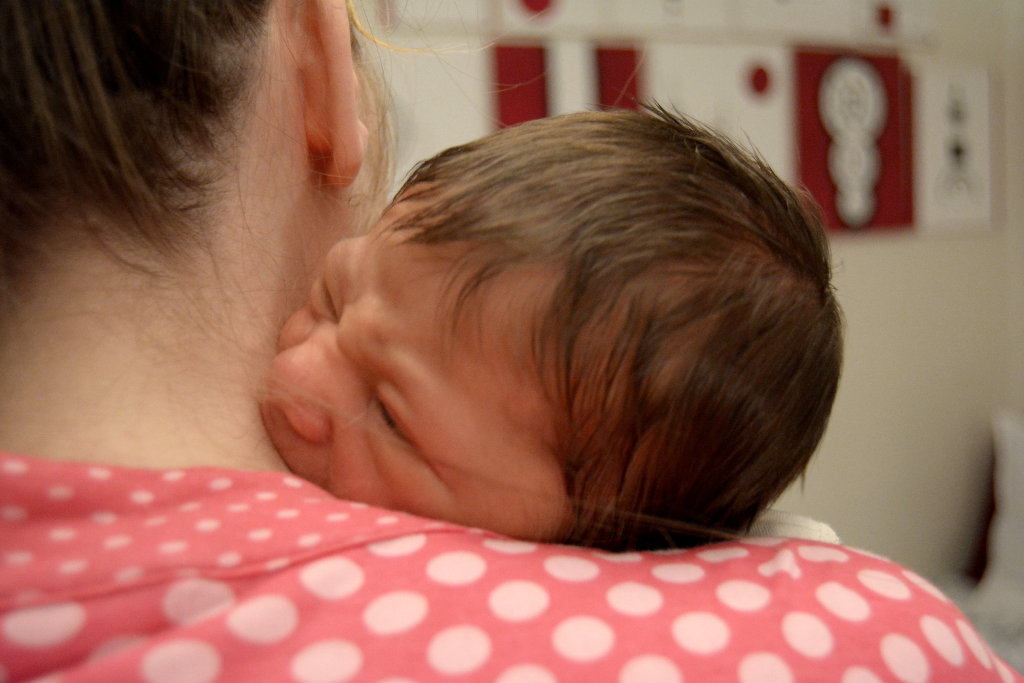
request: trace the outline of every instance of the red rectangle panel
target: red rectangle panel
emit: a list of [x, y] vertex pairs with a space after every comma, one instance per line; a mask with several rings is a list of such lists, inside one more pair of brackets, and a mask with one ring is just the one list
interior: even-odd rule
[[599, 104], [604, 108], [621, 108], [637, 110], [640, 100], [639, 65], [638, 50], [631, 48], [623, 48], [597, 47], [596, 52]]
[[498, 120], [500, 127], [512, 126], [522, 122], [547, 116], [547, 92], [545, 52], [542, 46], [499, 45], [494, 48], [495, 86], [497, 100]]

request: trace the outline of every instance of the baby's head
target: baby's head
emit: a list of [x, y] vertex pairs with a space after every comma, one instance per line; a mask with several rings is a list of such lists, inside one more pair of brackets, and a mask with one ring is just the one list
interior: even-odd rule
[[[690, 545], [741, 531], [804, 469], [825, 428], [838, 382], [841, 356], [841, 317], [831, 288], [828, 245], [816, 212], [758, 160], [700, 126], [658, 109], [649, 113], [609, 112], [579, 114], [531, 122], [443, 153], [417, 167], [374, 233], [331, 254], [324, 281], [354, 279], [334, 265], [341, 250], [352, 267], [371, 262], [393, 282], [376, 290], [404, 291], [409, 300], [356, 326], [362, 307], [347, 309], [349, 328], [368, 338], [367, 329], [420, 360], [420, 382], [448, 389], [422, 406], [446, 417], [424, 430], [421, 418], [370, 370], [371, 380], [339, 380], [338, 365], [314, 370], [301, 346], [309, 339], [307, 314], [287, 328], [271, 380], [301, 387], [304, 399], [277, 402], [284, 410], [265, 410], [269, 432], [291, 468], [339, 495], [527, 537], [619, 549]], [[382, 414], [381, 424], [415, 446], [416, 460], [428, 464], [428, 481], [391, 478], [390, 455], [356, 469], [360, 449], [380, 455], [389, 441], [370, 449], [339, 433], [338, 405], [347, 401], [343, 416]], [[318, 304], [314, 293], [313, 317], [340, 318], [330, 344], [351, 334], [334, 304]], [[313, 402], [331, 407], [331, 418]]]
[[532, 335], [535, 363], [556, 414], [557, 453], [573, 510], [571, 529], [563, 540], [614, 549], [660, 547], [706, 541], [718, 532], [740, 532], [804, 470], [826, 427], [839, 379], [842, 350], [842, 317], [833, 292], [828, 241], [813, 203], [787, 186], [759, 159], [703, 127], [660, 110], [585, 113], [531, 122], [449, 151], [419, 165], [399, 195], [423, 207], [401, 221], [418, 244], [465, 242], [481, 246], [459, 298], [470, 302], [475, 285], [522, 266], [552, 266], [556, 279]]

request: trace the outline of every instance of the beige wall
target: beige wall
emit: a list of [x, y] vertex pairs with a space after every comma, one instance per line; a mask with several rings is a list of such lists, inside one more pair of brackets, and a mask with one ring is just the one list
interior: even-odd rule
[[934, 44], [927, 47], [928, 55], [990, 66], [993, 75], [992, 108], [994, 138], [995, 218], [992, 231], [950, 236], [839, 236], [833, 241], [837, 265], [837, 284], [848, 322], [847, 357], [832, 424], [803, 485], [786, 493], [779, 505], [832, 522], [844, 541], [890, 556], [933, 577], [967, 567], [982, 518], [991, 446], [987, 422], [994, 409], [1007, 404], [1024, 409], [1024, 71], [1024, 0], [936, 2]]

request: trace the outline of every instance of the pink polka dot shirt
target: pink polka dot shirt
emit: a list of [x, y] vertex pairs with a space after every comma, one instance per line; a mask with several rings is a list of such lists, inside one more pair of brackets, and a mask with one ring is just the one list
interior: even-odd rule
[[1022, 682], [985, 644], [962, 614], [928, 582], [890, 561], [851, 548], [789, 539], [759, 538], [674, 552], [611, 554], [579, 548], [519, 542], [484, 532], [333, 499], [319, 489], [286, 474], [205, 469], [154, 471], [50, 462], [0, 455], [0, 682], [47, 677], [46, 681], [294, 681], [299, 682], [464, 680], [527, 683], [558, 681], [838, 681], [842, 683], [952, 681]]

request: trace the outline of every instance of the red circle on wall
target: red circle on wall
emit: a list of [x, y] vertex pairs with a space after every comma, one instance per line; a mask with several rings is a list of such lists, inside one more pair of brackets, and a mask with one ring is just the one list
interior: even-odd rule
[[771, 79], [768, 70], [763, 66], [759, 65], [751, 68], [749, 75], [749, 85], [753, 93], [757, 95], [765, 95], [771, 87]]
[[879, 26], [884, 29], [890, 29], [892, 26], [894, 18], [892, 9], [888, 4], [882, 3], [876, 7], [876, 20]]
[[528, 11], [535, 13], [540, 13], [550, 8], [554, 0], [521, 0], [522, 3]]

